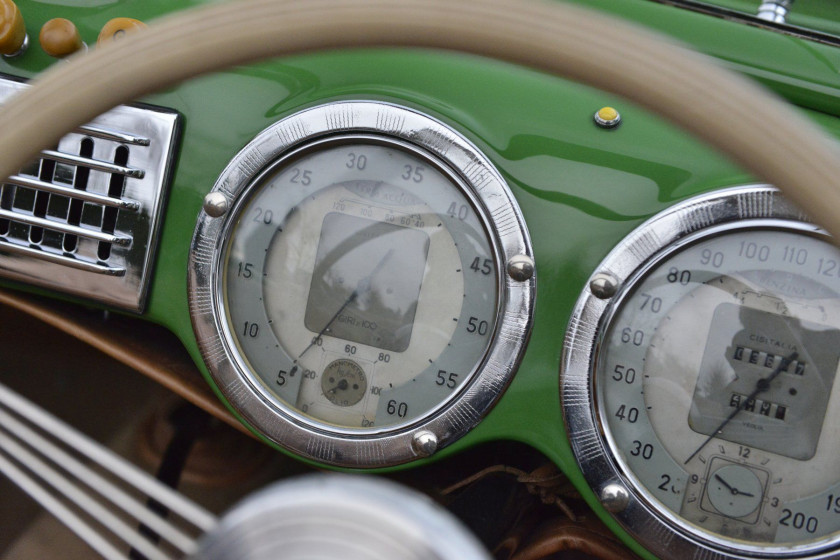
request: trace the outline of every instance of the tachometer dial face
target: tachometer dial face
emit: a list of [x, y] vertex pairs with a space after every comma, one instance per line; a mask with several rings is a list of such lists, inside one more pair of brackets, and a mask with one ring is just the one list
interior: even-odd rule
[[434, 119], [407, 109], [377, 102], [348, 102], [319, 106], [288, 117], [262, 132], [228, 166], [207, 198], [193, 241], [190, 275], [191, 312], [200, 347], [214, 382], [243, 418], [262, 434], [295, 453], [324, 463], [354, 467], [385, 466], [424, 457], [467, 433], [497, 401], [514, 375], [529, 334], [534, 295], [534, 262], [524, 223], [507, 186], [485, 157], [463, 137]]
[[231, 232], [224, 267], [227, 325], [248, 368], [255, 373], [264, 390], [296, 413], [343, 428], [369, 429], [411, 422], [447, 401], [467, 383], [485, 353], [496, 325], [498, 310], [498, 271], [493, 246], [476, 208], [453, 177], [406, 145], [357, 137], [312, 144], [301, 154], [286, 159], [259, 179]]
[[[741, 207], [741, 217], [753, 218], [732, 223], [710, 224], [652, 252], [649, 244], [652, 232], [666, 232], [662, 224], [690, 224], [691, 211], [673, 222], [681, 208], [647, 224], [602, 265], [602, 270], [631, 267], [627, 256], [645, 242], [651, 255], [623, 278], [612, 275], [613, 282], [623, 284], [609, 302], [590, 300], [591, 306], [603, 304], [595, 351], [589, 358], [592, 414], [618, 478], [640, 502], [658, 511], [657, 520], [679, 534], [692, 534], [710, 548], [735, 556], [811, 557], [836, 547], [840, 539], [840, 383], [835, 383], [840, 353], [840, 251], [810, 224], [769, 215], [748, 216]], [[763, 190], [750, 195], [768, 202], [764, 208], [785, 205], [775, 192]], [[749, 199], [741, 193], [720, 196], [709, 204], [728, 200], [731, 210]], [[632, 530], [644, 523], [631, 513], [633, 502], [620, 517]], [[668, 553], [680, 557], [686, 550], [674, 547]]]

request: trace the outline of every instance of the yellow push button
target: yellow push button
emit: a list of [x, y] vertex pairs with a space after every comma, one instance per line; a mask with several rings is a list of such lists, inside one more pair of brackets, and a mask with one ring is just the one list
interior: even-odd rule
[[105, 24], [100, 32], [97, 41], [97, 45], [101, 45], [104, 43], [114, 39], [118, 39], [126, 34], [145, 28], [146, 24], [136, 19], [130, 18], [121, 17], [112, 19]]
[[618, 112], [614, 108], [610, 107], [602, 107], [598, 112], [599, 117], [603, 120], [608, 121], [615, 120], [618, 116]]
[[56, 18], [48, 21], [43, 25], [40, 31], [39, 38], [40, 43], [44, 51], [51, 56], [58, 58], [63, 58], [72, 54], [83, 48], [84, 44], [81, 39], [78, 29], [71, 21], [63, 18]]
[[621, 117], [618, 111], [614, 107], [605, 106], [598, 110], [594, 115], [594, 120], [597, 125], [603, 128], [615, 128], [621, 121]]
[[7, 56], [14, 56], [23, 52], [26, 45], [26, 31], [23, 18], [16, 4], [11, 0], [0, 0], [0, 54]]

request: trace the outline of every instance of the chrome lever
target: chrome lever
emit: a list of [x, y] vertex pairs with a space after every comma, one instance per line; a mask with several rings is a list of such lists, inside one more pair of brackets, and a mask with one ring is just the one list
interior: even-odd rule
[[757, 15], [759, 19], [776, 23], [785, 23], [787, 15], [789, 12], [794, 0], [764, 0], [759, 7]]

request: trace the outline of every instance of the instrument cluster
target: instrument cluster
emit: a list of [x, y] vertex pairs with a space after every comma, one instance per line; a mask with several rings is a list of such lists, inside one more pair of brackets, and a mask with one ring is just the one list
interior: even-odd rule
[[[535, 301], [536, 267], [524, 219], [504, 179], [482, 153], [454, 129], [417, 111], [386, 103], [362, 101], [326, 104], [291, 115], [262, 131], [227, 167], [206, 199], [193, 240], [190, 272], [192, 317], [202, 352], [218, 389], [256, 431], [293, 453], [328, 465], [357, 468], [392, 466], [428, 456], [465, 435], [491, 410], [515, 375], [530, 335]], [[575, 457], [589, 484], [616, 518], [643, 544], [660, 555], [714, 553], [727, 557], [807, 558], [835, 550], [840, 542], [840, 477], [833, 466], [840, 449], [840, 406], [833, 387], [840, 358], [840, 253], [825, 234], [769, 186], [733, 188], [687, 200], [650, 219], [618, 245], [596, 270], [572, 314], [560, 374], [560, 401]]]

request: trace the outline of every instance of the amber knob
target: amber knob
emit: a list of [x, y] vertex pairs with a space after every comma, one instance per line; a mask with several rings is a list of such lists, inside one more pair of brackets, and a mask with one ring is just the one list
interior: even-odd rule
[[126, 34], [145, 28], [146, 24], [136, 19], [130, 18], [120, 17], [112, 19], [105, 24], [100, 32], [97, 41], [97, 45], [100, 45], [111, 40], [118, 39]]
[[11, 0], [0, 0], [0, 54], [11, 56], [21, 53], [25, 47], [26, 39], [26, 31], [23, 18], [16, 4]]
[[57, 18], [47, 21], [42, 27], [39, 36], [40, 43], [44, 51], [51, 56], [58, 58], [63, 58], [72, 54], [83, 48], [83, 44], [78, 29], [71, 21], [61, 18]]

